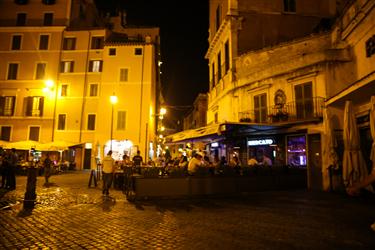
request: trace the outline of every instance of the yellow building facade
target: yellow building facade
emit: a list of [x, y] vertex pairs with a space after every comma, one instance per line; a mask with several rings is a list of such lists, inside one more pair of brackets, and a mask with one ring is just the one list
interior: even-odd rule
[[[40, 142], [65, 141], [77, 144], [74, 154], [77, 167], [81, 168], [89, 166], [87, 162], [92, 152], [102, 156], [112, 147], [113, 152], [120, 141], [126, 141], [127, 153], [132, 156], [139, 149], [145, 159], [152, 155], [155, 140], [157, 104], [160, 88], [158, 61], [160, 57], [158, 28], [139, 28], [123, 27], [120, 22], [120, 18], [102, 19], [98, 16], [92, 1], [87, 1], [82, 5], [81, 1], [41, 1], [37, 0], [23, 1], [1, 1], [0, 36], [0, 115], [1, 139], [7, 141], [35, 140]], [[117, 103], [113, 104], [109, 101], [112, 95], [117, 96]], [[121, 147], [116, 154], [118, 158], [124, 153], [125, 149]], [[104, 23], [111, 23], [111, 28], [104, 28]]]

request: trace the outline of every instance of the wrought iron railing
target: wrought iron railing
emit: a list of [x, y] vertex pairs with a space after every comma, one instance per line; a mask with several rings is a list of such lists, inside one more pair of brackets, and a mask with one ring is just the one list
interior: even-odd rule
[[283, 105], [276, 105], [269, 107], [264, 107], [257, 109], [244, 111], [239, 113], [239, 122], [265, 123], [292, 122], [299, 121], [303, 121], [322, 118], [323, 114], [324, 98], [319, 97], [312, 98], [292, 101]]

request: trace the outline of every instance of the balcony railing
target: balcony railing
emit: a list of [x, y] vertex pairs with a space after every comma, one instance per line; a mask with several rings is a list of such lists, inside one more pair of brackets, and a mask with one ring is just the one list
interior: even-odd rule
[[239, 112], [239, 122], [264, 123], [271, 123], [288, 122], [305, 121], [317, 119], [321, 119], [323, 115], [324, 98], [320, 97], [316, 97], [310, 99], [296, 100], [292, 102], [287, 103], [283, 105], [276, 105], [269, 107], [264, 107], [257, 109]]

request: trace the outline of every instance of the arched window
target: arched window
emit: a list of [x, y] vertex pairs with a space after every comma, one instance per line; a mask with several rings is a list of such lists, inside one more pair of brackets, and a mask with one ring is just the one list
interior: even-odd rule
[[28, 0], [16, 0], [14, 1], [16, 4], [23, 5], [24, 5], [28, 3]]
[[56, 0], [42, 0], [42, 3], [46, 5], [52, 5], [56, 3]]

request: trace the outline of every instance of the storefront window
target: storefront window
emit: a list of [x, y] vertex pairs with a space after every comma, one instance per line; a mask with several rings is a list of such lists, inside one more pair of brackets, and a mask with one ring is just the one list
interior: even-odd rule
[[296, 166], [306, 166], [307, 159], [306, 152], [306, 139], [305, 135], [301, 135], [299, 136], [288, 136], [287, 139], [287, 162], [289, 165]]

